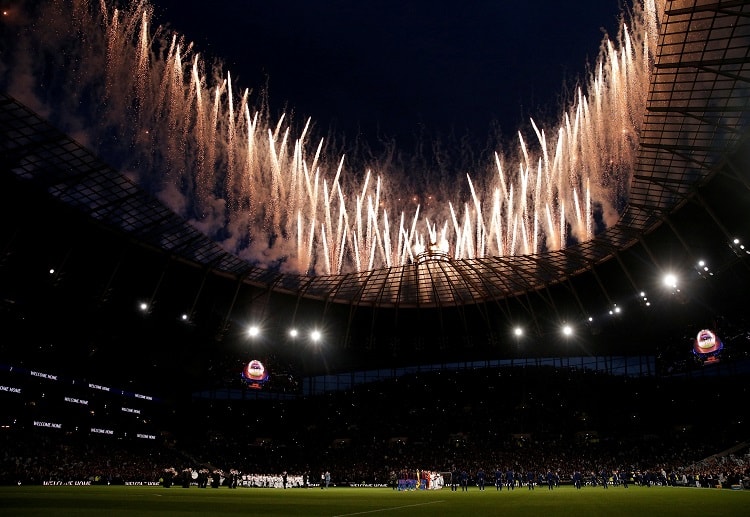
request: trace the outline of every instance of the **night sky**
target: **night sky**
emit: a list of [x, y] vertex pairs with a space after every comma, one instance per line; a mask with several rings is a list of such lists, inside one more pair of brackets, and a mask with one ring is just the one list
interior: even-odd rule
[[547, 0], [533, 2], [481, 1], [466, 2], [393, 0], [374, 2], [353, 2], [349, 0], [264, 2], [252, 0], [154, 0], [156, 24], [166, 24], [196, 44], [196, 50], [209, 59], [220, 59], [242, 88], [262, 89], [267, 82], [272, 112], [294, 111], [296, 118], [311, 118], [321, 130], [369, 140], [395, 136], [401, 147], [412, 146], [416, 135], [429, 138], [439, 135], [468, 135], [481, 144], [497, 123], [503, 138], [515, 138], [516, 130], [528, 125], [529, 116], [540, 122], [557, 120], [561, 98], [567, 95], [564, 85], [571, 85], [585, 74], [587, 62], [594, 63], [605, 30], [615, 38], [621, 9], [619, 0], [585, 0], [573, 3]]

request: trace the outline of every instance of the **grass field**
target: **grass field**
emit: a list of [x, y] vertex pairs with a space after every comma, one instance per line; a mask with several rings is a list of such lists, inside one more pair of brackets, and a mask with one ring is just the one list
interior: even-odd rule
[[309, 489], [197, 489], [127, 486], [93, 486], [81, 487], [59, 486], [0, 486], [0, 513], [3, 517], [20, 516], [94, 516], [117, 517], [190, 515], [205, 516], [257, 515], [263, 517], [290, 516], [432, 516], [471, 517], [494, 516], [554, 517], [561, 516], [651, 517], [674, 516], [750, 516], [750, 491], [684, 488], [640, 487], [585, 488], [579, 491], [567, 486], [551, 491], [541, 488], [531, 491], [520, 489], [499, 492], [492, 488], [482, 492], [472, 486], [469, 492], [433, 491], [399, 492], [381, 488], [332, 488], [327, 490]]

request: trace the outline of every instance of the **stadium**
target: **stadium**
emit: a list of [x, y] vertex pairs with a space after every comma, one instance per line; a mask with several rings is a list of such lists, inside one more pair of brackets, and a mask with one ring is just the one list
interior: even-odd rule
[[[488, 492], [573, 488], [578, 477], [585, 488], [682, 487], [743, 490], [750, 487], [747, 404], [750, 351], [747, 290], [750, 285], [750, 21], [750, 1], [669, 0], [650, 7], [659, 11], [644, 108], [628, 117], [638, 120], [636, 137], [628, 137], [631, 171], [615, 224], [603, 224], [604, 213], [594, 211], [586, 239], [574, 230], [548, 233], [529, 253], [466, 252], [469, 233], [483, 240], [482, 224], [477, 224], [446, 247], [429, 231], [430, 241], [398, 263], [387, 254], [371, 268], [356, 253], [321, 251], [296, 271], [284, 263], [249, 258], [247, 249], [232, 248], [165, 201], [164, 195], [113, 165], [119, 156], [78, 142], [83, 136], [4, 81], [0, 101], [3, 224], [0, 269], [4, 338], [0, 343], [3, 460], [0, 483], [13, 486], [70, 484], [171, 486], [200, 487], [276, 488], [315, 489], [335, 488], [422, 492], [476, 491], [486, 482]], [[406, 508], [415, 500], [396, 502], [317, 508], [321, 514], [349, 515]], [[707, 498], [701, 489], [698, 497], [720, 511], [727, 502]], [[431, 516], [449, 510], [419, 499]], [[380, 244], [367, 251], [372, 257], [389, 246]], [[549, 227], [577, 224], [562, 217]], [[300, 508], [286, 507], [278, 515], [298, 514]], [[324, 230], [309, 243], [327, 241]], [[387, 242], [383, 232], [368, 242]]]

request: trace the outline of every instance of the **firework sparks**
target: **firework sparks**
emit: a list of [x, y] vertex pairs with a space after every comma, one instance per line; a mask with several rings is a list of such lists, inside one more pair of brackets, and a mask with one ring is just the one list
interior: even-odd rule
[[[313, 144], [309, 119], [295, 137], [294, 123], [283, 116], [273, 124], [262, 100], [253, 106], [249, 89], [240, 90], [228, 73], [215, 66], [209, 72], [200, 55], [180, 36], [152, 26], [153, 8], [144, 0], [132, 0], [124, 9], [112, 9], [105, 0], [98, 2], [55, 0], [42, 7], [28, 33], [47, 30], [46, 23], [55, 23], [58, 31], [48, 31], [35, 42], [37, 55], [49, 57], [56, 48], [67, 48], [64, 62], [51, 61], [65, 71], [57, 92], [77, 96], [72, 105], [87, 106], [86, 94], [97, 100], [89, 119], [89, 145], [157, 195], [167, 205], [232, 252], [258, 265], [309, 274], [327, 274], [407, 264], [432, 243], [456, 259], [538, 253], [594, 237], [596, 213], [610, 226], [628, 187], [649, 80], [649, 48], [655, 48], [656, 22], [654, 1], [647, 2], [632, 11], [630, 29], [623, 22], [617, 41], [605, 40], [593, 74], [578, 92], [572, 105], [561, 113], [559, 124], [548, 131], [530, 121], [536, 139], [528, 143], [519, 130], [516, 153], [497, 152], [486, 170], [467, 174], [468, 199], [455, 199], [447, 195], [430, 202], [430, 210], [420, 213], [421, 204], [400, 206], [393, 192], [403, 192], [405, 187], [385, 170], [349, 171], [344, 156], [328, 156], [323, 139]], [[56, 16], [72, 6], [76, 16]], [[23, 98], [9, 84], [8, 92]]]

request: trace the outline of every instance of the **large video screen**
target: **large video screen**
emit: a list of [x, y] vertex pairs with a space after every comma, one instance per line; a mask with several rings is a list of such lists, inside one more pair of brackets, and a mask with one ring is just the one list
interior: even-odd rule
[[255, 359], [248, 362], [243, 369], [242, 373], [242, 377], [250, 388], [256, 389], [260, 389], [269, 378], [269, 372], [261, 361]]
[[693, 353], [698, 361], [706, 364], [715, 363], [719, 361], [721, 353], [723, 349], [723, 344], [720, 338], [713, 331], [706, 329], [701, 329], [695, 337], [693, 348]]

